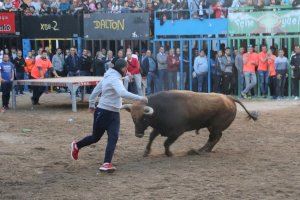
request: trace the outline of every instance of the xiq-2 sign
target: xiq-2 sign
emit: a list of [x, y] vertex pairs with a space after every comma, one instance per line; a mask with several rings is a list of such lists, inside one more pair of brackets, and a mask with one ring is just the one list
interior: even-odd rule
[[59, 31], [58, 25], [57, 21], [52, 21], [51, 23], [47, 24], [42, 24], [41, 22], [40, 27], [40, 29], [45, 31], [50, 30], [51, 30], [51, 29], [55, 31]]
[[80, 31], [80, 25], [77, 16], [69, 15], [64, 15], [60, 16], [42, 16], [38, 17], [34, 16], [35, 17], [29, 16], [23, 16], [22, 21], [22, 31], [24, 36], [22, 37], [27, 38], [71, 38], [75, 36], [73, 35], [79, 35]]
[[120, 14], [100, 13], [91, 13], [93, 14], [88, 14], [84, 16], [84, 34], [85, 38], [89, 39], [114, 40], [121, 40], [125, 39], [132, 40], [140, 40], [149, 38], [149, 13], [124, 13]]

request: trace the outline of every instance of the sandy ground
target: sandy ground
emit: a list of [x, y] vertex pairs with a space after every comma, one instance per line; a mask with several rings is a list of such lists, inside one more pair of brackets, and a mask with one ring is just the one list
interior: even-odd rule
[[98, 143], [82, 150], [78, 161], [70, 160], [69, 145], [73, 139], [79, 139], [90, 132], [92, 123], [92, 115], [86, 111], [87, 104], [79, 104], [79, 113], [71, 113], [69, 99], [67, 95], [46, 94], [41, 101], [42, 105], [31, 109], [29, 95], [18, 97], [18, 110], [0, 114], [0, 199], [151, 199], [277, 199], [300, 199], [300, 101], [266, 101], [244, 102], [250, 110], [256, 110], [260, 112], [259, 122], [247, 121], [245, 112], [239, 112], [236, 119], [229, 129], [224, 132], [222, 138], [215, 148], [213, 153], [193, 156], [185, 155], [189, 149], [200, 147], [207, 141], [208, 132], [202, 129], [199, 136], [192, 132], [186, 133], [171, 146], [174, 157], [169, 158], [164, 155], [163, 142], [165, 138], [159, 136], [154, 142], [151, 155], [147, 158], [141, 157], [148, 139], [148, 134], [142, 139], [134, 137], [134, 127], [129, 113], [121, 111], [121, 132], [115, 155], [114, 162], [118, 169], [114, 174], [104, 174], [97, 171], [103, 160], [106, 136]]

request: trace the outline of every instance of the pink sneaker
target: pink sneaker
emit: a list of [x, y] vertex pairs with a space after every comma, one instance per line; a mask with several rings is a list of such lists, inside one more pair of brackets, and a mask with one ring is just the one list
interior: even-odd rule
[[113, 163], [104, 163], [99, 169], [100, 171], [105, 172], [111, 173], [115, 171], [117, 169], [111, 164]]
[[78, 158], [79, 150], [75, 141], [74, 140], [71, 144], [71, 155], [72, 159], [77, 160], [78, 160]]

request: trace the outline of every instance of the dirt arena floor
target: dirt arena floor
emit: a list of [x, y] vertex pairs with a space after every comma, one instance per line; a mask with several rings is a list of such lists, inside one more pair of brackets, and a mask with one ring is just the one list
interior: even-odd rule
[[99, 173], [98, 169], [103, 159], [106, 140], [106, 136], [98, 143], [82, 150], [78, 161], [72, 161], [70, 157], [69, 146], [72, 139], [79, 139], [91, 132], [92, 115], [87, 112], [87, 103], [79, 104], [79, 113], [71, 113], [69, 98], [68, 94], [45, 94], [41, 100], [42, 105], [32, 109], [30, 104], [29, 95], [18, 97], [18, 107], [16, 111], [11, 110], [5, 113], [0, 113], [0, 199], [115, 199], [135, 199], [139, 200], [148, 199], [213, 199], [271, 199], [300, 199], [300, 101], [289, 100], [283, 101], [273, 101], [261, 100], [244, 103], [251, 110], [256, 110], [260, 112], [259, 120], [255, 122], [246, 120], [246, 113], [240, 109], [236, 119], [229, 129], [224, 132], [222, 138], [215, 148], [213, 153], [193, 156], [186, 154], [192, 148], [199, 148], [207, 141], [208, 131], [202, 129], [199, 136], [193, 132], [186, 133], [170, 147], [175, 156], [170, 158], [165, 156], [163, 146], [164, 138], [158, 137], [154, 142], [151, 155], [146, 158], [142, 157], [145, 146], [148, 140], [148, 133], [141, 139], [134, 137], [134, 127], [130, 115], [125, 111], [121, 111], [121, 132], [114, 159], [117, 170], [114, 174], [107, 174]]

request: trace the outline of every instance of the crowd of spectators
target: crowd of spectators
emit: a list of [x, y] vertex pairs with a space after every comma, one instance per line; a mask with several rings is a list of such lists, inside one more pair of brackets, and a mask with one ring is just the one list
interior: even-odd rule
[[22, 11], [25, 15], [32, 16], [43, 15], [72, 14], [76, 14], [77, 12], [90, 13], [98, 11], [110, 13], [146, 12], [149, 12], [153, 15], [154, 10], [164, 14], [159, 15], [162, 20], [167, 18], [178, 19], [184, 19], [189, 17], [202, 19], [207, 18], [223, 18], [227, 16], [228, 8], [238, 8], [248, 6], [253, 6], [257, 8], [263, 8], [264, 6], [283, 5], [288, 5], [299, 6], [300, 0], [0, 0], [0, 11]]
[[[300, 79], [300, 47], [296, 45], [294, 51], [290, 58], [285, 57], [287, 49], [278, 49], [272, 46], [268, 49], [265, 44], [260, 47], [256, 46], [248, 46], [247, 49], [242, 47], [233, 51], [225, 47], [218, 51], [212, 51], [209, 59], [206, 50], [193, 49], [192, 58], [190, 58], [187, 49], [171, 48], [160, 47], [156, 55], [152, 54], [151, 50], [143, 50], [140, 52], [136, 50], [126, 49], [121, 48], [114, 54], [112, 51], [104, 49], [97, 51], [94, 57], [89, 50], [85, 48], [80, 55], [74, 47], [63, 52], [59, 47], [53, 54], [47, 46], [45, 49], [41, 48], [37, 51], [29, 51], [27, 57], [22, 58], [22, 51], [15, 49], [0, 51], [0, 64], [4, 55], [9, 55], [10, 61], [14, 64], [16, 72], [14, 77], [17, 79], [31, 78], [30, 73], [33, 65], [41, 56], [43, 51], [47, 51], [47, 57], [52, 63], [53, 68], [59, 76], [103, 76], [108, 69], [114, 66], [115, 62], [120, 58], [125, 58], [128, 63], [128, 75], [124, 82], [125, 87], [135, 89], [137, 94], [142, 95], [142, 81], [145, 80], [146, 92], [147, 95], [160, 91], [180, 88], [189, 90], [191, 84], [194, 91], [203, 92], [208, 92], [208, 82], [210, 79], [210, 91], [220, 93], [235, 95], [240, 95], [245, 98], [249, 98], [254, 94], [252, 89], [260, 87], [260, 95], [256, 90], [256, 94], [265, 97], [269, 94], [275, 98], [281, 98], [288, 95], [288, 75], [289, 67], [291, 67], [292, 83], [292, 95], [299, 96], [298, 80]], [[24, 89], [21, 86], [16, 92], [22, 94]], [[242, 89], [238, 92], [238, 85]], [[180, 69], [182, 65], [182, 72]]]

